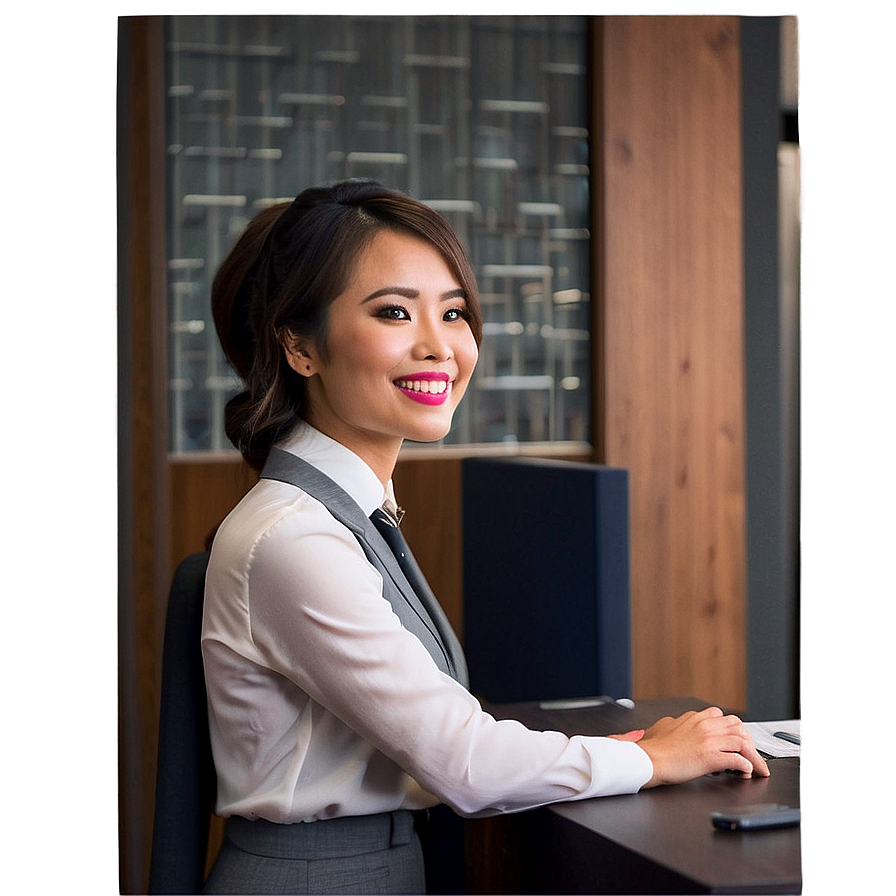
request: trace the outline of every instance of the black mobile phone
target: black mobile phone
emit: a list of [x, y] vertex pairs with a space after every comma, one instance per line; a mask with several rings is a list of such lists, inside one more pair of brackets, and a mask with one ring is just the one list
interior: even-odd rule
[[712, 812], [712, 823], [716, 828], [733, 831], [742, 830], [754, 830], [795, 825], [800, 824], [800, 808], [776, 803], [762, 803], [743, 806], [723, 811]]

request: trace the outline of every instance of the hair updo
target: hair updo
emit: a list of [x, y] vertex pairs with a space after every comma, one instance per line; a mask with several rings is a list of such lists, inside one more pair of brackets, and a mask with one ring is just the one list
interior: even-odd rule
[[305, 379], [290, 368], [283, 350], [284, 339], [311, 340], [325, 357], [329, 304], [346, 289], [356, 260], [377, 233], [385, 229], [420, 237], [438, 251], [465, 292], [471, 328], [478, 346], [482, 333], [482, 319], [474, 273], [459, 238], [441, 214], [402, 193], [370, 180], [352, 180], [306, 189], [294, 201], [275, 204], [254, 217], [215, 275], [211, 296], [213, 319], [224, 353], [246, 387], [226, 404], [224, 428], [229, 439], [253, 468], [261, 469], [274, 442], [286, 434], [303, 414], [305, 403]]

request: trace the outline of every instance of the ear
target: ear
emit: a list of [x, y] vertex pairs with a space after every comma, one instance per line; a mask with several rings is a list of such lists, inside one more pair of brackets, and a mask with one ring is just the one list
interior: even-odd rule
[[283, 348], [285, 358], [292, 369], [301, 376], [310, 377], [316, 373], [316, 367], [312, 351], [305, 340], [288, 331], [284, 331], [280, 337], [281, 344]]

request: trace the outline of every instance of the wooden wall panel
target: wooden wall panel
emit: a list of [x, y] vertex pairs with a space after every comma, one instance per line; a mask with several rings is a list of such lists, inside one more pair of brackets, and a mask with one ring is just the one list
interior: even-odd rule
[[598, 126], [595, 139], [598, 297], [597, 303], [600, 461], [630, 469], [634, 688], [636, 698], [688, 693], [738, 709], [745, 704], [745, 459], [740, 58], [737, 17], [622, 17], [603, 18], [596, 30], [595, 92]]
[[393, 482], [399, 503], [406, 512], [402, 522], [402, 530], [408, 543], [458, 636], [462, 639], [463, 627], [462, 591], [463, 587], [462, 544], [462, 487], [461, 462], [460, 458], [444, 459], [400, 460], [393, 477]]
[[194, 455], [172, 456], [169, 462], [171, 573], [181, 559], [192, 553], [206, 549], [214, 532], [225, 517], [257, 480], [257, 473], [248, 466], [237, 453], [217, 455], [200, 452]]
[[120, 884], [122, 894], [146, 892], [155, 776], [162, 626], [169, 584], [167, 524], [168, 515], [165, 465], [167, 404], [165, 291], [164, 194], [164, 87], [161, 19], [154, 17], [123, 17], [120, 21], [118, 134], [119, 236], [119, 533], [119, 778]]

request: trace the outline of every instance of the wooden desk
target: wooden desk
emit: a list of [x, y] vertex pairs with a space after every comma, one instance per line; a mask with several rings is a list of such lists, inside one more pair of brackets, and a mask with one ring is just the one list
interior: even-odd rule
[[[472, 893], [801, 893], [800, 827], [744, 833], [720, 832], [711, 825], [710, 812], [756, 802], [779, 802], [799, 806], [799, 759], [778, 759], [770, 761], [771, 777], [745, 780], [729, 774], [706, 776], [683, 785], [660, 787], [637, 794], [558, 804], [528, 813], [467, 822], [468, 891]], [[647, 726], [660, 717], [707, 706], [692, 698], [640, 701], [633, 710], [611, 705], [576, 710], [542, 711], [534, 703], [486, 707], [498, 718], [516, 718], [532, 728], [561, 730], [569, 734], [610, 734]]]

